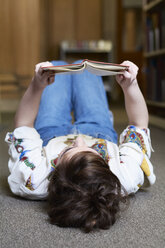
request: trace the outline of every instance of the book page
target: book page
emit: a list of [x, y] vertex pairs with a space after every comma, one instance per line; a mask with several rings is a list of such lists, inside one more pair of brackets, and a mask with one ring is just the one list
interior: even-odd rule
[[110, 70], [100, 69], [92, 67], [89, 65], [87, 65], [86, 68], [88, 71], [96, 75], [101, 76], [109, 76], [114, 75], [123, 74], [123, 71], [116, 71]]
[[44, 72], [45, 71], [51, 71], [57, 73], [73, 72], [78, 71], [76, 72], [81, 71], [84, 69], [85, 65], [83, 64], [70, 64], [68, 65], [55, 66], [43, 67]]
[[84, 62], [84, 63], [91, 67], [99, 69], [108, 70], [119, 71], [124, 70], [128, 67], [119, 65], [107, 63], [101, 63], [93, 61], [89, 61], [87, 60], [85, 61]]

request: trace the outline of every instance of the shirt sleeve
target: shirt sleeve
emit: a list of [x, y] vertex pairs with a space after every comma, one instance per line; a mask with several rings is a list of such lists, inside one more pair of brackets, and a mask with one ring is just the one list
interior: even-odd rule
[[13, 133], [7, 133], [5, 140], [9, 147], [8, 152], [10, 157], [9, 158], [8, 165], [10, 174], [8, 178], [8, 182], [11, 190], [14, 194], [27, 198], [34, 199], [44, 199], [47, 195], [47, 188], [48, 180], [47, 178], [50, 170], [47, 164], [46, 159], [43, 153], [42, 148], [42, 141], [39, 134], [34, 128], [26, 127], [20, 127], [15, 129]]
[[120, 136], [119, 147], [119, 162], [117, 166], [112, 166], [112, 171], [119, 179], [123, 187], [124, 187], [128, 194], [137, 192], [140, 187], [144, 186], [145, 177], [147, 178], [150, 185], [154, 184], [156, 179], [153, 169], [153, 165], [151, 164], [150, 159], [152, 149], [150, 137], [150, 133], [149, 129], [140, 129], [134, 126], [128, 126], [122, 133]]

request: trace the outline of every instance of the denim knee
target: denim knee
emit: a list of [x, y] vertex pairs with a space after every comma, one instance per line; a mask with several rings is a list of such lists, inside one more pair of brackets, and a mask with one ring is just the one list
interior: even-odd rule
[[68, 63], [64, 61], [60, 60], [54, 60], [50, 62], [55, 66], [62, 65], [67, 65]]

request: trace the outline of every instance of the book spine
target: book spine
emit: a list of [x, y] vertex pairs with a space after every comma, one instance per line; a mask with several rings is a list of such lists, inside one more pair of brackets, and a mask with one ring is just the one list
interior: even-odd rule
[[165, 48], [165, 9], [162, 9], [160, 20], [160, 24], [161, 22], [160, 26], [161, 24], [161, 48]]
[[161, 86], [161, 101], [164, 102], [165, 102], [165, 68], [164, 70], [165, 66], [165, 56], [162, 62], [162, 71]]
[[162, 7], [162, 9], [153, 13], [149, 13], [147, 16], [146, 21], [146, 51], [149, 52], [150, 52], [164, 48], [165, 48], [165, 11]]
[[150, 52], [154, 50], [154, 34], [152, 20], [149, 15], [146, 20], [146, 38], [147, 36], [146, 41], [146, 51], [149, 52]]

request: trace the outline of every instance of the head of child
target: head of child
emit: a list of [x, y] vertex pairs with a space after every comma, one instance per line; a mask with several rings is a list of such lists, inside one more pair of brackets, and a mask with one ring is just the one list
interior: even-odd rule
[[108, 229], [116, 221], [116, 216], [120, 209], [120, 202], [125, 202], [125, 198], [121, 193], [121, 185], [117, 177], [109, 170], [109, 166], [99, 154], [93, 149], [88, 147], [82, 139], [78, 138], [74, 144], [63, 151], [59, 156], [56, 168], [52, 174], [48, 190], [49, 191], [48, 200], [49, 205], [48, 212], [52, 224], [55, 224], [61, 227], [76, 227], [83, 228], [85, 232], [89, 232], [94, 229]]

